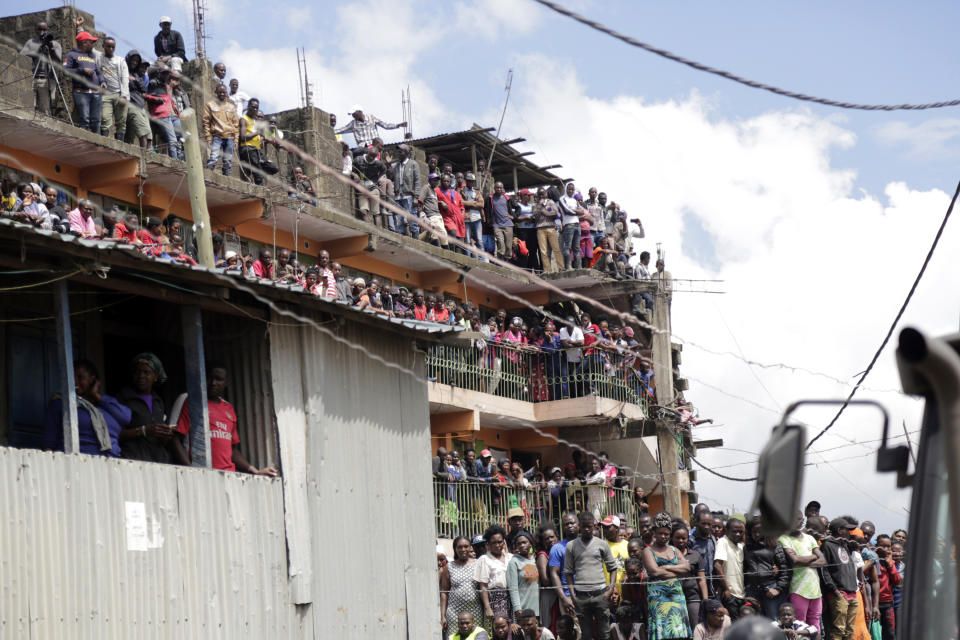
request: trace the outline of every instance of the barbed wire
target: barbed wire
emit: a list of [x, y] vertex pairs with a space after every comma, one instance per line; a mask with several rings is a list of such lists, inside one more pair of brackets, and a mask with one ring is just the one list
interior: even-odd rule
[[715, 75], [752, 88], [762, 90], [793, 99], [845, 109], [873, 111], [922, 110], [956, 106], [960, 105], [960, 99], [920, 104], [899, 104], [895, 105], [877, 104], [864, 104], [828, 99], [788, 90], [753, 80], [695, 61], [683, 57], [664, 49], [643, 42], [619, 32], [599, 22], [586, 17], [549, 0], [532, 0], [558, 13], [627, 44], [700, 71]]

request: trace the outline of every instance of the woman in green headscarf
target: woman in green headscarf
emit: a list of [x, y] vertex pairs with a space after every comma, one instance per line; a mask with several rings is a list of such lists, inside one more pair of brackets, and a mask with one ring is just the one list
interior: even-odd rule
[[137, 355], [130, 362], [131, 383], [118, 394], [118, 399], [132, 411], [131, 423], [120, 434], [119, 439], [123, 458], [164, 463], [170, 463], [175, 460], [171, 451], [171, 440], [175, 435], [175, 430], [167, 425], [164, 402], [154, 389], [155, 385], [162, 384], [167, 378], [163, 365], [154, 353], [145, 352]]

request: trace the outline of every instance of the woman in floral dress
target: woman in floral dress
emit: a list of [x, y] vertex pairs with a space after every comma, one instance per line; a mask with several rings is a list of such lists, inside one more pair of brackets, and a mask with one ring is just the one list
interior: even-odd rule
[[669, 543], [671, 535], [672, 518], [668, 512], [660, 511], [654, 516], [653, 543], [643, 551], [643, 562], [649, 577], [647, 586], [648, 606], [648, 640], [685, 640], [692, 637], [685, 599], [681, 582], [677, 578], [689, 574], [690, 566], [684, 555]]

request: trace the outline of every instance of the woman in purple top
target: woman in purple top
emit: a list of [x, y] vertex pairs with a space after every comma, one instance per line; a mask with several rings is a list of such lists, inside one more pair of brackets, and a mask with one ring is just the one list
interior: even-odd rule
[[123, 458], [164, 463], [171, 463], [175, 461], [171, 451], [170, 442], [176, 431], [168, 425], [164, 402], [154, 389], [155, 385], [164, 383], [167, 378], [163, 365], [157, 356], [151, 353], [140, 353], [133, 358], [130, 363], [131, 384], [122, 389], [118, 395], [119, 401], [129, 408], [132, 414], [128, 427], [121, 432], [119, 436]]
[[[95, 366], [87, 360], [77, 360], [74, 364], [75, 391], [77, 398], [78, 436], [80, 453], [113, 457], [120, 457], [121, 451], [118, 439], [121, 429], [130, 422], [130, 410], [121, 404], [114, 398], [101, 392], [100, 380]], [[63, 416], [62, 398], [56, 397], [47, 407], [44, 424], [44, 449], [64, 451]]]

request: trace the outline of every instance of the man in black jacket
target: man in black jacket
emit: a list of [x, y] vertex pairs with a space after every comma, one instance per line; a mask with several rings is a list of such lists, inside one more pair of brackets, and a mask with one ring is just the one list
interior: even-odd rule
[[163, 15], [160, 19], [160, 30], [154, 39], [155, 54], [158, 62], [169, 66], [172, 70], [180, 72], [183, 64], [187, 59], [185, 52], [184, 40], [180, 32], [171, 30], [172, 18]]
[[763, 615], [773, 620], [777, 619], [780, 605], [789, 601], [789, 590], [792, 574], [783, 548], [779, 545], [776, 537], [766, 537], [761, 534], [759, 521], [753, 521], [750, 530], [750, 540], [745, 547], [744, 562], [744, 571], [747, 595], [754, 598], [760, 603]]
[[823, 617], [831, 622], [832, 632], [827, 636], [832, 640], [848, 640], [853, 638], [859, 605], [857, 594], [858, 589], [857, 568], [849, 551], [850, 531], [856, 527], [856, 523], [845, 517], [839, 517], [831, 521], [829, 525], [830, 535], [823, 538], [821, 548], [826, 560], [826, 565], [820, 569], [825, 602], [830, 614]]

